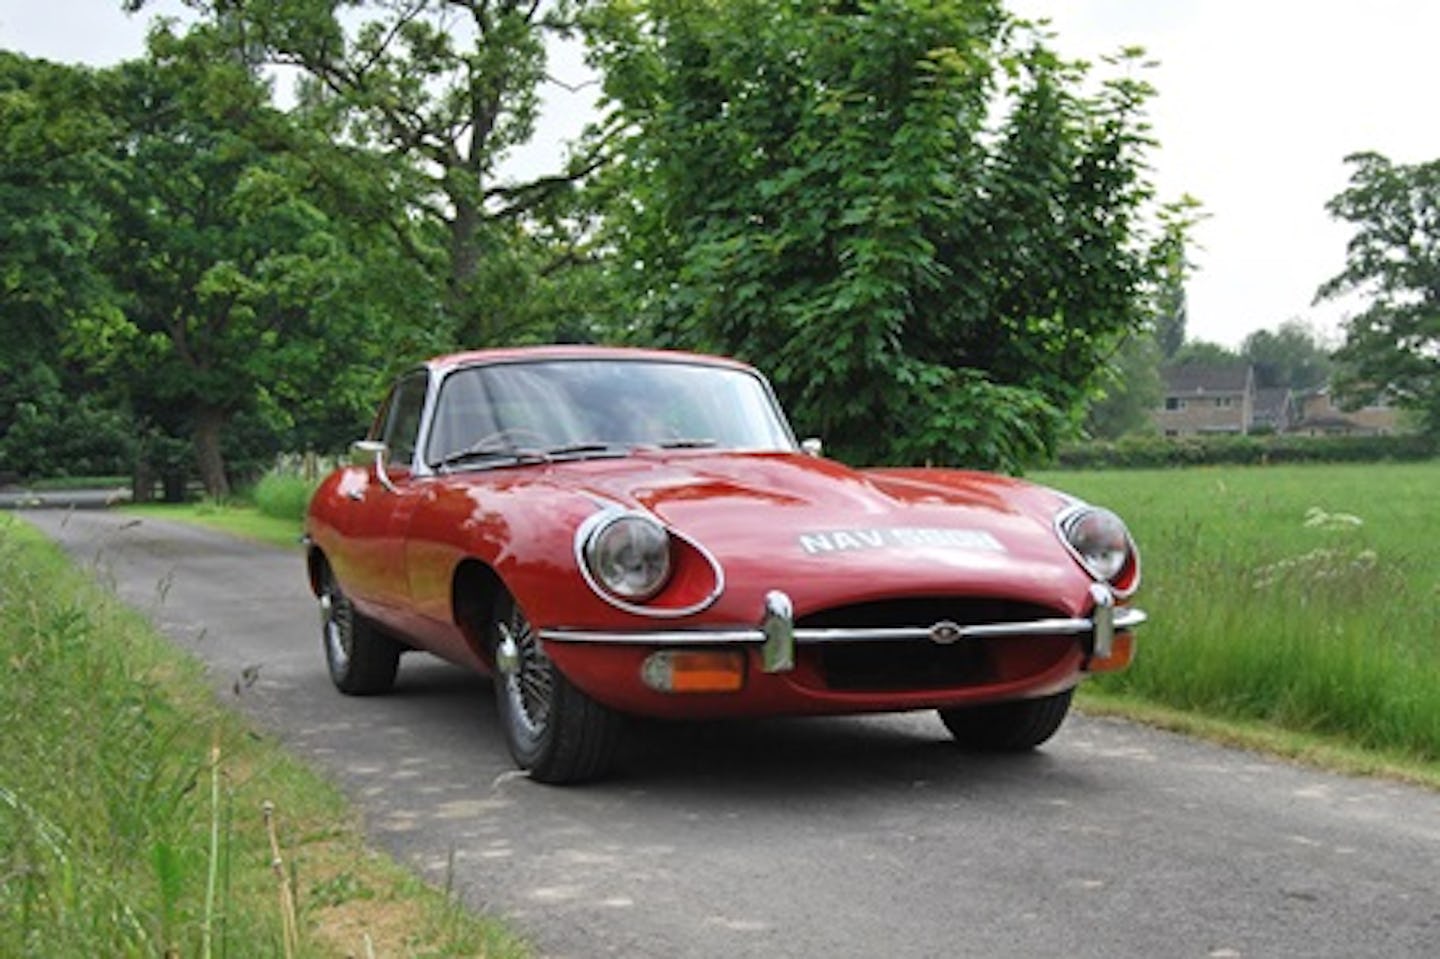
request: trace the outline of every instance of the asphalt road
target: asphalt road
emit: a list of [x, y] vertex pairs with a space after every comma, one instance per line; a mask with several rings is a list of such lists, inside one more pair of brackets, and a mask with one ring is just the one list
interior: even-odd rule
[[127, 502], [131, 497], [130, 490], [123, 488], [44, 491], [37, 492], [26, 489], [0, 486], [0, 510], [35, 509], [39, 508], [56, 509], [95, 509], [106, 508], [120, 502]]
[[[957, 753], [933, 714], [858, 719], [773, 721], [711, 726], [645, 726], [635, 732], [616, 779], [582, 788], [546, 788], [512, 772], [495, 721], [489, 684], [417, 654], [406, 657], [395, 694], [367, 700], [342, 697], [328, 685], [300, 556], [185, 527], [108, 512], [24, 512], [184, 647], [206, 660], [223, 695], [337, 779], [364, 811], [374, 841], [437, 882], [450, 877], [472, 905], [506, 917], [548, 957], [932, 957], [1061, 955], [1075, 957], [1399, 957], [1440, 955], [1440, 794], [1389, 783], [1329, 775], [1117, 721], [1074, 716], [1046, 748], [1028, 757], [976, 758]], [[1164, 623], [1153, 623], [1141, 644], [1164, 643]]]

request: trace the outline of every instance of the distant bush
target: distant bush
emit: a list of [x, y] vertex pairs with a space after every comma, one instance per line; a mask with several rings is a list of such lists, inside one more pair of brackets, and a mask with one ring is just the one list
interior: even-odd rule
[[274, 518], [299, 522], [303, 520], [315, 483], [305, 478], [302, 474], [273, 469], [259, 480], [254, 489], [252, 496], [257, 509], [263, 514]]
[[0, 462], [4, 462], [6, 472], [25, 478], [128, 475], [135, 457], [134, 424], [122, 411], [106, 407], [90, 397], [73, 400], [41, 397], [38, 401], [27, 400], [16, 405], [9, 426], [0, 436]]
[[1377, 436], [1337, 436], [1317, 437], [1282, 434], [1263, 435], [1225, 435], [1174, 437], [1139, 436], [1067, 446], [1061, 449], [1054, 464], [1057, 468], [1082, 469], [1146, 469], [1213, 465], [1257, 465], [1261, 464], [1420, 461], [1440, 456], [1440, 446], [1435, 439], [1416, 434]]

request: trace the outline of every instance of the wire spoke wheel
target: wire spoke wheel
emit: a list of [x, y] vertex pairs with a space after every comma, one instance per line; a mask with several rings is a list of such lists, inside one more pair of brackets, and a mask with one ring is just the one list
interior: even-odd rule
[[332, 682], [342, 692], [352, 695], [368, 695], [387, 692], [394, 684], [402, 648], [399, 643], [375, 629], [355, 608], [353, 602], [345, 595], [333, 573], [326, 569], [319, 594], [322, 644]]
[[507, 622], [500, 624], [502, 642], [509, 642], [514, 648], [514, 667], [503, 679], [504, 694], [517, 721], [532, 738], [543, 736], [551, 717], [554, 703], [555, 677], [553, 665], [541, 647], [533, 629], [518, 607], [513, 607]]
[[548, 783], [567, 783], [596, 778], [608, 770], [618, 743], [622, 722], [620, 715], [597, 702], [569, 682], [547, 654], [540, 637], [513, 597], [503, 593], [497, 601], [489, 623], [497, 706], [506, 743], [515, 762], [535, 780]]

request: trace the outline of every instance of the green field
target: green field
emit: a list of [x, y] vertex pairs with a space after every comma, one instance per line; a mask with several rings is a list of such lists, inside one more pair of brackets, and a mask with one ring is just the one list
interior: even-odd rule
[[1440, 763], [1440, 535], [1440, 463], [1228, 468], [1123, 472], [1051, 472], [1029, 477], [1114, 509], [1126, 519], [1142, 549], [1144, 581], [1136, 603], [1153, 615], [1142, 635], [1139, 658], [1130, 671], [1096, 683], [1101, 691], [1217, 718], [1251, 721], [1385, 753], [1426, 766]]

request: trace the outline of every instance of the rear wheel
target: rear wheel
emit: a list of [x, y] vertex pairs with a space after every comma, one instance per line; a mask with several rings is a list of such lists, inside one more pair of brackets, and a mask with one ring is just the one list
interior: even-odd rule
[[582, 781], [599, 777], [609, 770], [617, 747], [623, 721], [620, 715], [596, 702], [568, 682], [545, 653], [538, 636], [513, 598], [503, 592], [496, 604], [489, 630], [495, 664], [494, 679], [498, 711], [507, 745], [516, 764], [537, 781], [556, 784]]
[[388, 692], [394, 685], [402, 647], [396, 641], [381, 633], [355, 609], [353, 604], [344, 594], [331, 572], [326, 568], [320, 595], [322, 627], [322, 641], [331, 680], [339, 690], [349, 695], [370, 695]]
[[963, 707], [938, 710], [941, 720], [961, 747], [975, 751], [1018, 752], [1033, 749], [1051, 738], [1063, 722], [1068, 712], [1073, 695], [1072, 689], [1047, 697], [971, 707]]

